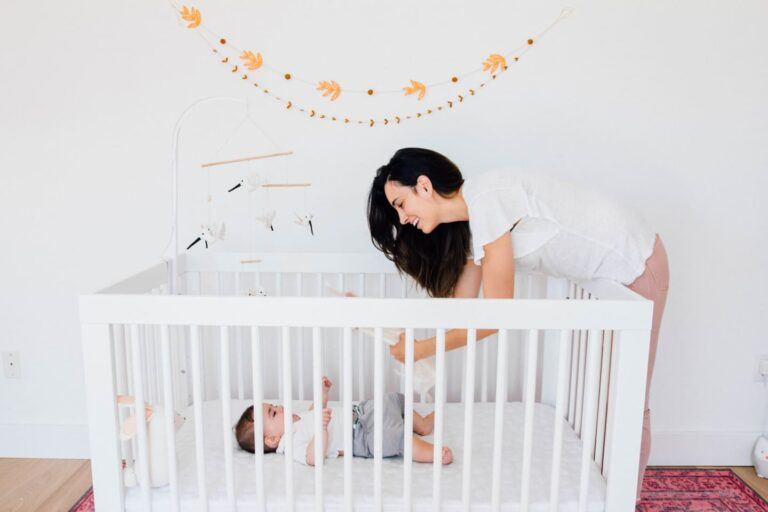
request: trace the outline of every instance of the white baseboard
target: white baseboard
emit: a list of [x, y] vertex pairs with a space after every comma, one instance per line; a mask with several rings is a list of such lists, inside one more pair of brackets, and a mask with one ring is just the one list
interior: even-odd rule
[[0, 424], [0, 458], [40, 458], [63, 459], [89, 459], [89, 448], [88, 429], [87, 425], [66, 424], [62, 425], [38, 424]]
[[736, 432], [714, 431], [654, 431], [652, 435], [651, 450], [649, 465], [664, 466], [747, 466], [752, 465], [751, 456], [755, 441], [762, 433], [757, 431]]

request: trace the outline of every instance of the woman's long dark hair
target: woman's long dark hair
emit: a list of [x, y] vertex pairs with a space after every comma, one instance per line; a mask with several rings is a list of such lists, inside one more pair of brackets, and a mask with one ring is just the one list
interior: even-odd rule
[[448, 297], [452, 296], [460, 275], [466, 263], [470, 245], [470, 232], [467, 220], [439, 224], [430, 234], [425, 234], [410, 224], [400, 225], [398, 213], [387, 200], [383, 187], [387, 181], [394, 181], [405, 186], [415, 186], [420, 175], [424, 175], [429, 178], [435, 191], [443, 197], [449, 197], [458, 192], [464, 180], [457, 166], [446, 157], [434, 151], [418, 148], [404, 148], [397, 151], [387, 164], [379, 168], [373, 181], [368, 199], [368, 221], [373, 245], [394, 263], [399, 272], [409, 275], [433, 297]]

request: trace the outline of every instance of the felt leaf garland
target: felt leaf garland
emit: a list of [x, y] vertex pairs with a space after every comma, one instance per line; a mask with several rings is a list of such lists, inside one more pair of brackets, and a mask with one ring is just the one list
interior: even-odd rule
[[[363, 119], [330, 113], [298, 104], [280, 93], [276, 94], [266, 88], [262, 80], [255, 81], [246, 71], [254, 71], [263, 67], [266, 72], [262, 79], [268, 82], [270, 74], [275, 74], [286, 80], [294, 80], [305, 85], [312, 86], [331, 102], [335, 102], [343, 91], [338, 82], [331, 80], [312, 80], [285, 70], [264, 65], [264, 59], [261, 53], [243, 50], [219, 33], [201, 24], [202, 16], [196, 7], [178, 5], [174, 0], [169, 0], [176, 14], [186, 22], [186, 28], [194, 29], [209, 46], [217, 60], [226, 66], [229, 71], [264, 94], [285, 106], [287, 110], [295, 111], [314, 119], [373, 127], [399, 124], [409, 120], [423, 118], [437, 112], [452, 109], [474, 95], [509, 69], [507, 61], [516, 63], [531, 47], [553, 27], [572, 13], [573, 8], [564, 8], [556, 19], [535, 37], [528, 38], [514, 50], [491, 54], [483, 61], [482, 69], [478, 68], [469, 72], [448, 74], [444, 79], [437, 78], [425, 83], [411, 79], [407, 87], [379, 88], [373, 83], [367, 83], [364, 87], [352, 88], [345, 84], [344, 94], [363, 95], [373, 98], [385, 94], [401, 94], [415, 97], [419, 102], [424, 99], [429, 88], [446, 86], [459, 89], [451, 92], [442, 100], [409, 115], [405, 113], [385, 117], [375, 115], [371, 118]], [[469, 82], [474, 88], [467, 88], [464, 84], [468, 76], [489, 73], [484, 79], [473, 84]]]

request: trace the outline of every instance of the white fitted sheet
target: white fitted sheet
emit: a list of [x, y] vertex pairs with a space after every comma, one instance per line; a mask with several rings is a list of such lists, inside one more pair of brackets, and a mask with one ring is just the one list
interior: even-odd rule
[[[474, 403], [472, 474], [472, 510], [491, 510], [492, 461], [494, 414], [494, 403]], [[554, 408], [537, 403], [534, 408], [532, 465], [530, 482], [529, 511], [548, 511], [552, 452]], [[521, 483], [524, 408], [522, 403], [512, 402], [505, 405], [501, 495], [502, 511], [519, 511]], [[210, 401], [203, 404], [206, 475], [210, 511], [228, 511], [224, 468], [223, 435], [221, 431], [221, 401]], [[464, 414], [463, 404], [448, 403], [445, 410], [444, 444], [450, 447], [454, 454], [454, 463], [442, 468], [442, 510], [461, 510]], [[191, 406], [185, 413], [187, 420], [176, 435], [179, 487], [182, 511], [203, 510], [198, 501], [193, 410]], [[559, 511], [577, 511], [582, 443], [564, 419]], [[254, 456], [239, 449], [232, 434], [230, 440], [234, 445], [234, 472], [238, 511], [257, 510], [254, 476]], [[285, 464], [283, 455], [269, 454], [264, 457], [265, 487], [267, 491], [267, 509], [271, 511], [285, 510]], [[402, 457], [383, 460], [383, 488], [384, 510], [402, 510], [403, 466]], [[373, 510], [373, 459], [353, 458], [354, 501], [356, 510]], [[343, 458], [326, 459], [324, 470], [325, 510], [343, 510]], [[432, 510], [432, 464], [413, 463], [412, 489], [413, 511]], [[294, 463], [293, 469], [296, 510], [312, 510], [314, 506], [314, 479], [313, 468]], [[604, 510], [606, 484], [596, 464], [590, 464], [589, 489], [587, 511]], [[154, 510], [170, 510], [169, 491], [168, 486], [152, 491]], [[139, 486], [126, 491], [126, 510], [144, 510]], [[235, 423], [244, 409], [251, 404], [247, 401], [231, 400], [231, 423]], [[425, 413], [432, 410], [432, 404], [415, 404], [416, 410]], [[294, 401], [294, 410], [305, 410], [310, 402]]]

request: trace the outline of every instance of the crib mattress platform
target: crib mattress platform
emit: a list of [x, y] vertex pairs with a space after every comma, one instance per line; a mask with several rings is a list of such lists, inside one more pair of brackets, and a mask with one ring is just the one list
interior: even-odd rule
[[[472, 510], [491, 510], [494, 416], [494, 403], [474, 403], [471, 492]], [[529, 500], [529, 511], [548, 511], [554, 428], [554, 408], [536, 402], [534, 407], [533, 440]], [[524, 409], [521, 402], [506, 403], [504, 414], [504, 438], [502, 463], [501, 510], [520, 511]], [[209, 511], [228, 511], [225, 477], [221, 402], [209, 401], [203, 404], [204, 442]], [[461, 510], [463, 455], [464, 408], [462, 404], [450, 403], [445, 406], [444, 444], [452, 449], [455, 461], [442, 470], [442, 510]], [[179, 493], [182, 511], [204, 510], [198, 499], [193, 410], [191, 406], [185, 413], [187, 420], [176, 435], [178, 462]], [[582, 443], [564, 419], [559, 501], [559, 511], [577, 511]], [[233, 435], [228, 440], [234, 444], [234, 467], [237, 511], [257, 511], [254, 456], [239, 449]], [[268, 454], [263, 458], [267, 507], [269, 511], [286, 511], [284, 455]], [[373, 459], [354, 458], [352, 465], [354, 510], [373, 510]], [[383, 509], [394, 511], [402, 510], [403, 468], [402, 457], [383, 460]], [[342, 510], [344, 501], [344, 479], [343, 458], [326, 459], [323, 473], [325, 510]], [[432, 491], [433, 465], [414, 463], [412, 470], [412, 502], [414, 511], [433, 510]], [[293, 463], [295, 510], [314, 510], [314, 468]], [[606, 483], [595, 463], [589, 465], [588, 511], [604, 510]], [[153, 510], [170, 510], [169, 488], [152, 489]], [[126, 510], [144, 510], [140, 487], [126, 489]], [[233, 425], [250, 402], [232, 399], [231, 408]], [[307, 409], [310, 401], [294, 401], [294, 411]], [[432, 410], [434, 404], [415, 404], [416, 410], [425, 413]]]

